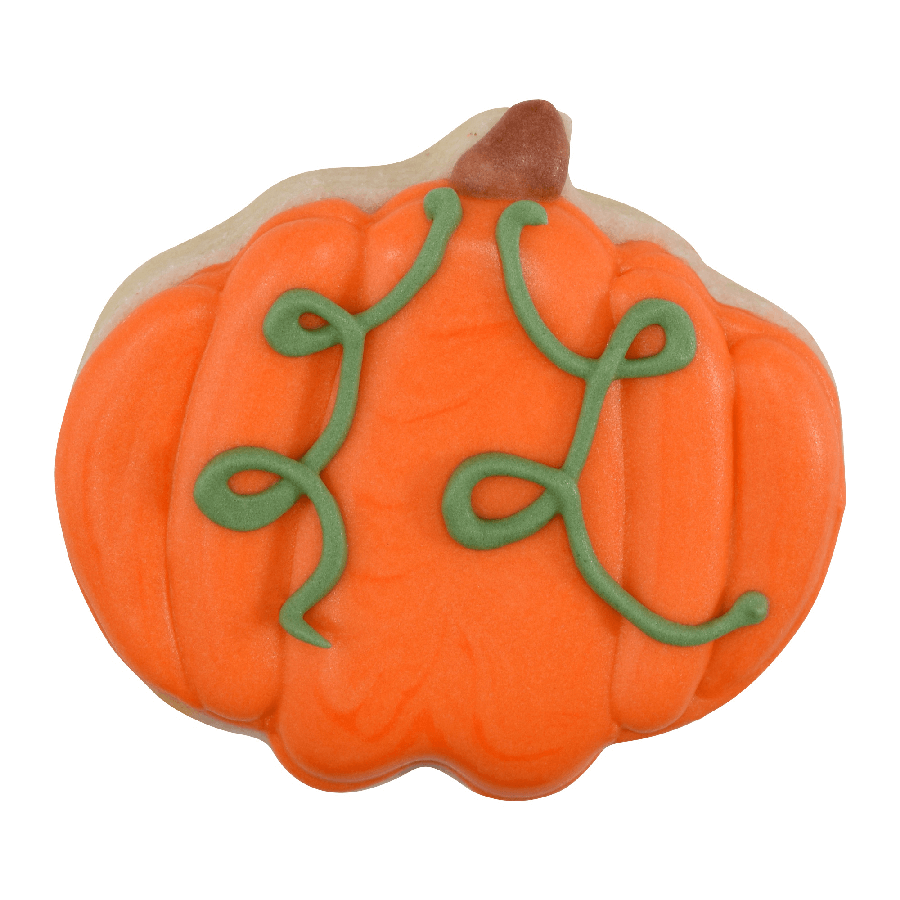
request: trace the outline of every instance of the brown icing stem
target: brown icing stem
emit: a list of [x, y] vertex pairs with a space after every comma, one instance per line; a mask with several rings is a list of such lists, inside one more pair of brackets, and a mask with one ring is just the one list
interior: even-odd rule
[[566, 181], [569, 156], [569, 144], [561, 116], [551, 103], [541, 100], [532, 100], [513, 105], [483, 138], [459, 158], [450, 177], [450, 185], [460, 193], [477, 197], [547, 201], [559, 197]]

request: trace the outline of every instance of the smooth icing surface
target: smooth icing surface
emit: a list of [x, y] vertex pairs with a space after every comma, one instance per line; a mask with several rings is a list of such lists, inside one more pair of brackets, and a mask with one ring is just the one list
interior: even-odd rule
[[[74, 386], [58, 445], [57, 486], [61, 520], [78, 581], [112, 647], [152, 688], [209, 719], [265, 736], [288, 771], [313, 786], [341, 791], [378, 783], [417, 765], [432, 764], [491, 797], [528, 798], [559, 790], [578, 776], [607, 744], [683, 725], [732, 699], [770, 663], [805, 617], [824, 576], [844, 505], [840, 421], [834, 384], [813, 350], [789, 330], [713, 299], [694, 270], [659, 245], [638, 240], [618, 245], [565, 198], [540, 204], [547, 225], [518, 228], [516, 256], [497, 249], [501, 217], [538, 213], [533, 206], [461, 195], [462, 214], [434, 271], [398, 304], [381, 307], [415, 270], [439, 218], [429, 221], [424, 199], [446, 182], [411, 186], [371, 213], [343, 200], [323, 200], [285, 211], [266, 222], [235, 256], [143, 301], [95, 347]], [[766, 619], [699, 646], [672, 646], [656, 640], [599, 599], [580, 568], [578, 544], [585, 546], [612, 581], [661, 619], [693, 626], [727, 614], [739, 596], [758, 591], [770, 600]], [[327, 651], [290, 635], [279, 619], [286, 598], [313, 579], [334, 540], [327, 496], [340, 508], [347, 559], [333, 585], [296, 617], [331, 646]], [[277, 498], [278, 517], [268, 512], [245, 531], [217, 524], [194, 501], [198, 478], [222, 454], [231, 466], [215, 475], [217, 491]], [[480, 550], [465, 546], [447, 529], [445, 492], [475, 459], [463, 506], [489, 531], [533, 508], [539, 528]], [[518, 474], [477, 460], [529, 462]], [[548, 517], [542, 487], [562, 514]], [[347, 422], [348, 386], [360, 387]], [[263, 456], [229, 456], [238, 448], [258, 448]]]

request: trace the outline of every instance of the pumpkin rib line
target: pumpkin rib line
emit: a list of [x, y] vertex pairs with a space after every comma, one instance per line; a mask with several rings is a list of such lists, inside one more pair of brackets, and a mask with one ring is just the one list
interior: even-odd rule
[[[737, 386], [733, 353], [735, 345], [729, 344], [726, 331], [712, 309], [713, 317], [719, 327], [728, 351], [731, 376], [731, 425], [730, 429], [731, 441], [731, 509], [729, 517], [729, 538], [728, 561], [726, 568], [722, 594], [716, 608], [716, 615], [723, 615], [726, 599], [725, 590], [730, 583], [733, 572], [736, 548], [736, 520], [738, 489], [738, 476], [737, 455], [740, 444], [738, 439]], [[707, 654], [702, 673], [696, 684], [693, 695], [686, 709], [679, 718], [683, 718], [692, 703], [697, 701], [699, 691], [705, 680], [714, 656], [715, 643], [712, 651]]]
[[[297, 640], [283, 628], [279, 628], [278, 648], [279, 652], [279, 689], [272, 707], [264, 714], [270, 718], [266, 730], [270, 745], [276, 738], [287, 754], [286, 744], [280, 732], [281, 699], [287, 695], [291, 676], [289, 661], [290, 647], [289, 641]], [[369, 215], [365, 221], [353, 223], [361, 244], [358, 248], [353, 279], [348, 279], [347, 297], [359, 297], [362, 293], [361, 287], [368, 248], [368, 233], [374, 218]], [[341, 344], [341, 357], [332, 368], [331, 382], [326, 403], [322, 407], [317, 434], [321, 435], [331, 416], [340, 386], [344, 349]], [[294, 571], [302, 519], [297, 515], [291, 534], [290, 544], [293, 549], [294, 563], [287, 572], [284, 596], [289, 596], [293, 593]], [[323, 480], [327, 477], [326, 470], [333, 458], [319, 472]], [[321, 519], [317, 518], [318, 526], [324, 543]], [[329, 486], [336, 503], [338, 498]], [[333, 587], [322, 599], [332, 593]], [[365, 353], [361, 364], [365, 365]], [[340, 454], [340, 446], [334, 455]], [[361, 365], [360, 382], [362, 382], [362, 369]]]
[[[278, 628], [279, 638], [278, 642], [279, 656], [279, 690], [270, 709], [266, 711], [265, 716], [272, 716], [272, 722], [267, 730], [270, 740], [276, 733], [281, 741], [279, 716], [282, 698], [287, 695], [289, 684], [289, 671], [288, 658], [290, 646], [287, 641], [297, 640], [283, 628]], [[318, 433], [322, 433], [321, 422], [327, 423], [340, 382], [341, 360], [332, 374], [328, 400], [323, 408]], [[302, 524], [302, 518], [296, 515], [291, 534], [290, 544], [295, 557], [299, 539], [299, 534]], [[294, 590], [294, 564], [288, 568], [285, 578], [284, 596], [290, 596]], [[322, 534], [322, 522], [317, 516], [318, 528]], [[324, 481], [326, 465], [321, 472]], [[305, 500], [309, 503], [308, 496]], [[322, 537], [324, 544], [324, 533]], [[328, 596], [329, 592], [322, 599]]]
[[[216, 321], [215, 315], [221, 300], [221, 291], [210, 290], [214, 297], [211, 307], [211, 321], [207, 331], [205, 343], [194, 370], [190, 388], [180, 420], [181, 424], [171, 470], [170, 491], [167, 507], [166, 526], [166, 547], [164, 571], [165, 597], [165, 607], [166, 617], [172, 634], [177, 661], [182, 673], [189, 692], [201, 710], [206, 711], [196, 687], [189, 675], [183, 656], [177, 630], [174, 626], [173, 611], [171, 600], [171, 586], [169, 558], [169, 537], [176, 475], [186, 423], [187, 413], [193, 397], [198, 373], [208, 352]], [[186, 699], [190, 706], [195, 705]]]
[[[621, 500], [620, 509], [619, 546], [618, 551], [621, 567], [619, 578], [620, 583], [624, 583], [626, 563], [626, 547], [625, 532], [628, 515], [627, 504], [626, 475], [625, 430], [624, 426], [625, 410], [625, 393], [620, 383], [616, 408], [618, 420], [618, 463], [620, 478]], [[609, 716], [616, 728], [615, 743], [621, 742], [623, 732], [623, 727], [614, 714], [612, 698], [612, 692], [619, 660], [620, 643], [625, 620], [622, 616], [616, 616], [609, 674], [608, 702]], [[622, 275], [617, 273], [610, 281], [606, 293], [607, 301], [614, 286]], [[616, 262], [617, 270], [621, 263], [619, 250], [616, 246]]]

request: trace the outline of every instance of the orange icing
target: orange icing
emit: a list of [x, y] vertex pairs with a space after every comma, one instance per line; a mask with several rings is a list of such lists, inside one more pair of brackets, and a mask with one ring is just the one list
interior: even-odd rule
[[[692, 365], [664, 377], [613, 383], [580, 484], [588, 530], [602, 564], [627, 590], [670, 619], [697, 623], [723, 612], [723, 599], [753, 588], [770, 598], [767, 620], [701, 647], [682, 648], [656, 643], [599, 601], [576, 569], [559, 518], [531, 537], [495, 551], [467, 551], [449, 536], [441, 516], [441, 496], [460, 461], [491, 449], [559, 466], [571, 440], [585, 382], [557, 369], [533, 345], [516, 319], [504, 289], [493, 229], [508, 201], [462, 197], [463, 217], [437, 273], [402, 312], [366, 340], [358, 409], [347, 440], [321, 475], [344, 512], [349, 550], [347, 570], [336, 587], [306, 617], [333, 645], [326, 651], [290, 638], [277, 623], [280, 604], [314, 569], [321, 545], [316, 516], [305, 498], [273, 525], [251, 533], [232, 532], [205, 518], [192, 499], [193, 482], [211, 458], [230, 447], [258, 445], [298, 459], [320, 434], [336, 389], [340, 347], [293, 360], [274, 353], [262, 337], [262, 318], [282, 291], [312, 288], [357, 314], [387, 293], [410, 267], [429, 230], [421, 200], [434, 183], [410, 188], [370, 217], [344, 201], [326, 200], [283, 213], [265, 224], [232, 262], [203, 272], [143, 303], [98, 347], [75, 382], [56, 457], [60, 515], [77, 579], [109, 643], [151, 687], [215, 718], [266, 734], [279, 759], [295, 776], [316, 787], [340, 791], [378, 783], [419, 764], [435, 764], [481, 793], [510, 799], [539, 796], [564, 788], [612, 742], [658, 733], [698, 718], [737, 695], [771, 662], [806, 616], [825, 574], [845, 501], [838, 396], [812, 350], [781, 327], [714, 301], [689, 266], [651, 243], [612, 244], [580, 210], [560, 199], [545, 204], [550, 225], [522, 231], [522, 266], [536, 307], [547, 324], [570, 349], [597, 357], [626, 309], [645, 297], [664, 297], [689, 311], [699, 345]], [[481, 515], [505, 515], [534, 499], [534, 486], [504, 477], [478, 487], [474, 504]], [[631, 352], [655, 353], [659, 336], [647, 332]], [[234, 490], [255, 491], [264, 484], [249, 473]]]

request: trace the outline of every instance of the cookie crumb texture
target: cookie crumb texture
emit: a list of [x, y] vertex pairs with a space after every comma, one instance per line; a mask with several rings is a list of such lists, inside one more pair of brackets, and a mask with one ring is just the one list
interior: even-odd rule
[[[487, 453], [520, 457], [565, 472], [590, 381], [564, 370], [536, 346], [510, 303], [509, 279], [498, 254], [497, 225], [510, 200], [470, 196], [456, 180], [406, 189], [372, 216], [339, 199], [311, 203], [270, 219], [231, 262], [208, 269], [141, 304], [92, 353], [73, 388], [57, 448], [57, 489], [61, 521], [76, 577], [103, 632], [122, 659], [154, 690], [218, 722], [263, 734], [289, 772], [313, 787], [341, 791], [375, 785], [421, 764], [439, 767], [481, 794], [522, 800], [558, 791], [579, 776], [606, 745], [683, 726], [730, 700], [763, 671], [799, 627], [819, 591], [836, 538], [845, 498], [838, 395], [814, 352], [785, 329], [715, 301], [689, 266], [652, 243], [614, 244], [565, 199], [544, 200], [547, 224], [523, 226], [518, 250], [524, 282], [541, 321], [573, 358], [599, 359], [629, 309], [657, 297], [686, 311], [696, 336], [696, 353], [682, 368], [652, 377], [616, 377], [609, 385], [576, 484], [590, 550], [611, 578], [650, 611], [673, 622], [694, 626], [722, 615], [747, 591], [761, 592], [769, 603], [764, 619], [697, 646], [674, 646], [654, 639], [610, 606], [586, 581], [564, 515], [553, 515], [532, 533], [494, 548], [472, 549], [452, 537], [441, 507], [449, 481], [463, 462]], [[219, 493], [250, 508], [286, 489], [296, 495], [270, 523], [242, 530], [213, 521], [195, 497], [198, 481], [212, 461], [239, 448], [256, 448], [310, 470], [336, 505], [346, 551], [335, 582], [296, 619], [324, 640], [321, 647], [291, 634], [280, 619], [288, 599], [317, 579], [335, 532], [327, 513], [271, 468], [237, 470]], [[542, 487], [528, 479], [500, 476], [481, 479], [471, 493], [471, 510], [478, 521], [506, 521], [541, 502]], [[328, 298], [299, 319], [298, 332], [321, 348], [291, 355], [274, 350], [265, 320], [285, 292]], [[427, 212], [428, 194], [458, 188], [461, 213], [430, 276], [409, 287], [438, 220]], [[627, 353], [634, 360], [662, 353], [663, 331], [655, 324], [641, 331]], [[409, 297], [387, 319], [376, 311], [404, 285]], [[333, 424], [345, 415], [349, 380], [359, 382], [346, 427]]]

